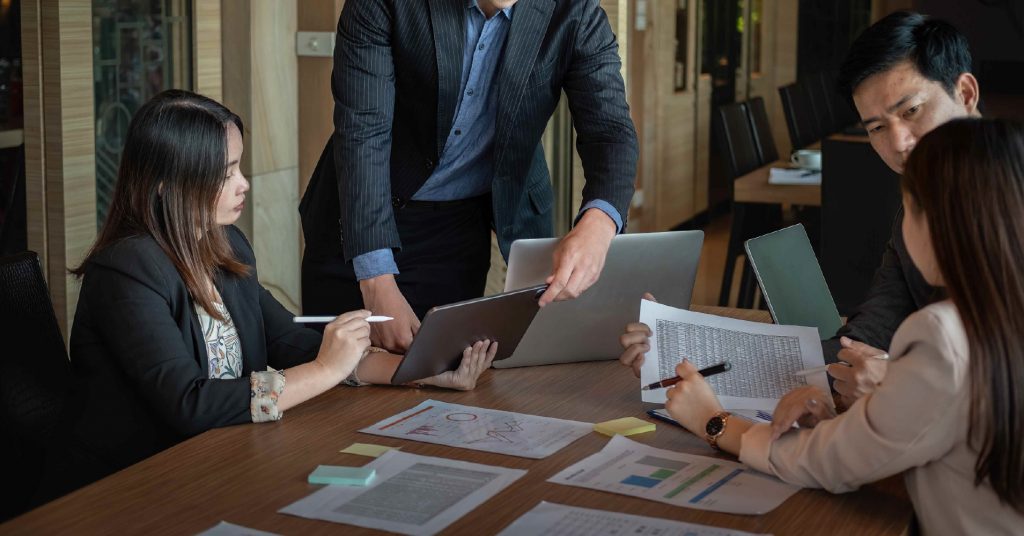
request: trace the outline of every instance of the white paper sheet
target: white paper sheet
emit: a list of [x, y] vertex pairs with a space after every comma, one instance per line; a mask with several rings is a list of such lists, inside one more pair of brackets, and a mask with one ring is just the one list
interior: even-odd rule
[[[685, 356], [699, 369], [727, 361], [732, 365], [732, 370], [706, 378], [726, 410], [760, 410], [771, 413], [782, 396], [794, 388], [813, 385], [830, 392], [825, 371], [800, 378], [794, 374], [803, 369], [825, 365], [817, 329], [809, 327], [787, 326], [746, 321], [693, 312], [643, 300], [641, 304], [640, 320], [652, 329], [651, 347], [641, 368], [641, 385], [647, 385], [676, 375], [675, 368]], [[664, 403], [666, 388], [641, 392], [643, 402]]]
[[753, 533], [684, 522], [599, 510], [568, 506], [554, 503], [542, 502], [501, 531], [498, 536], [578, 536], [736, 536], [754, 536]]
[[361, 430], [364, 433], [537, 459], [547, 457], [592, 431], [593, 425], [588, 423], [486, 409], [431, 400], [427, 400], [413, 408]]
[[267, 532], [249, 528], [222, 521], [220, 523], [196, 535], [197, 536], [279, 536], [275, 533]]
[[601, 451], [567, 468], [550, 478], [549, 482], [622, 494], [690, 508], [737, 514], [761, 514], [771, 511], [800, 489], [772, 477], [755, 471], [736, 462], [654, 448], [631, 440], [622, 436], [614, 436]]
[[410, 535], [429, 535], [437, 533], [507, 487], [525, 474], [525, 470], [512, 469], [441, 458], [421, 456], [394, 450], [386, 453], [364, 467], [376, 469], [377, 476], [373, 484], [366, 488], [339, 486], [328, 486], [280, 510], [280, 513], [347, 524]]
[[820, 171], [812, 171], [798, 168], [794, 169], [784, 168], [770, 168], [768, 184], [776, 185], [821, 185], [822, 175]]

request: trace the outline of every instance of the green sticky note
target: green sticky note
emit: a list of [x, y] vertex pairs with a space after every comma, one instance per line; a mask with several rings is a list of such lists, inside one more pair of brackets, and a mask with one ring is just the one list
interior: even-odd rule
[[316, 470], [309, 474], [308, 481], [311, 484], [317, 484], [351, 486], [365, 486], [369, 484], [375, 476], [375, 470], [359, 467], [351, 467], [319, 465]]
[[394, 447], [372, 444], [354, 443], [339, 452], [372, 457], [378, 457], [390, 450], [399, 450], [401, 447]]
[[608, 436], [620, 435], [627, 436], [656, 430], [655, 424], [653, 423], [632, 417], [626, 417], [600, 423], [594, 424], [594, 430]]

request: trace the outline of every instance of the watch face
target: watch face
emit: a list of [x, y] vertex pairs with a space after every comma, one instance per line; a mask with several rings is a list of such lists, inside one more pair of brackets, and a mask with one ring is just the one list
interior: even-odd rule
[[712, 418], [708, 421], [706, 427], [706, 431], [707, 435], [712, 436], [716, 436], [722, 432], [724, 425], [724, 419], [720, 416], [716, 416]]

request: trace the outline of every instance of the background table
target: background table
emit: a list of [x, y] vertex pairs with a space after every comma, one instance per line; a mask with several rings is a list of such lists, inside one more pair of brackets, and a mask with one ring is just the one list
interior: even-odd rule
[[[639, 381], [616, 361], [606, 361], [487, 371], [475, 391], [465, 392], [389, 387], [336, 388], [288, 412], [280, 422], [236, 426], [209, 431], [113, 475], [0, 526], [0, 534], [112, 533], [193, 534], [224, 520], [244, 526], [283, 534], [370, 533], [368, 529], [278, 514], [277, 510], [319, 489], [306, 483], [306, 476], [319, 464], [362, 466], [372, 459], [338, 452], [355, 441], [400, 446], [405, 452], [529, 470], [520, 480], [447, 528], [447, 534], [494, 534], [542, 501], [546, 501], [777, 534], [903, 534], [911, 518], [911, 507], [901, 480], [897, 476], [848, 494], [834, 495], [818, 490], [802, 490], [768, 515], [742, 516], [693, 510], [621, 495], [547, 483], [548, 477], [602, 448], [609, 438], [592, 432], [548, 458], [535, 460], [363, 434], [356, 431], [431, 398], [460, 404], [591, 422], [629, 416], [647, 418], [638, 393]], [[705, 442], [682, 429], [659, 421], [656, 432], [632, 436], [636, 441], [662, 448], [710, 456], [717, 455]], [[699, 311], [768, 322], [767, 312], [695, 307]]]
[[[769, 184], [768, 180], [771, 168], [789, 168], [793, 166], [788, 159], [782, 159], [766, 165], [738, 178], [734, 182], [734, 202], [742, 203], [790, 204], [808, 206], [822, 206], [821, 185], [781, 185]], [[868, 136], [859, 136], [844, 134], [833, 134], [827, 138], [831, 140], [870, 144]], [[815, 142], [806, 149], [821, 149], [821, 142]]]

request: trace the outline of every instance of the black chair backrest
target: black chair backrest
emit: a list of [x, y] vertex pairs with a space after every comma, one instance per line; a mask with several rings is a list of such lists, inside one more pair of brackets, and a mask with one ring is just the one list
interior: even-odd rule
[[823, 77], [819, 74], [815, 74], [807, 77], [802, 83], [806, 91], [817, 121], [817, 130], [820, 139], [835, 132], [834, 124], [835, 122], [832, 109], [832, 103], [823, 81]]
[[[840, 314], [849, 316], [864, 301], [892, 233], [894, 220], [900, 206], [901, 198], [898, 175], [887, 166], [867, 142], [844, 141], [825, 139], [822, 145], [822, 186], [821, 263], [823, 272]], [[871, 210], [863, 210], [870, 205]]]
[[730, 103], [719, 107], [716, 119], [719, 146], [725, 158], [730, 179], [735, 179], [761, 166], [757, 151], [755, 139], [750, 124], [745, 103]]
[[786, 119], [792, 147], [794, 150], [806, 147], [819, 139], [817, 122], [805, 88], [798, 84], [792, 84], [778, 88]]
[[765, 103], [762, 97], [758, 96], [751, 99], [747, 102], [747, 109], [761, 165], [766, 165], [779, 160], [779, 155], [774, 140], [770, 124], [768, 120]]
[[0, 426], [6, 438], [0, 447], [0, 458], [8, 464], [5, 478], [10, 486], [18, 490], [16, 501], [4, 501], [0, 511], [0, 518], [7, 518], [33, 506], [46, 459], [45, 453], [60, 432], [68, 405], [72, 378], [71, 367], [43, 276], [38, 257], [34, 252], [26, 252], [0, 259], [0, 339], [4, 347], [0, 361]]
[[834, 117], [834, 131], [840, 131], [859, 124], [860, 118], [856, 111], [845, 97], [839, 93], [836, 80], [836, 73], [833, 71], [827, 71], [822, 74], [822, 82], [826, 92], [829, 97], [832, 104], [832, 109]]

